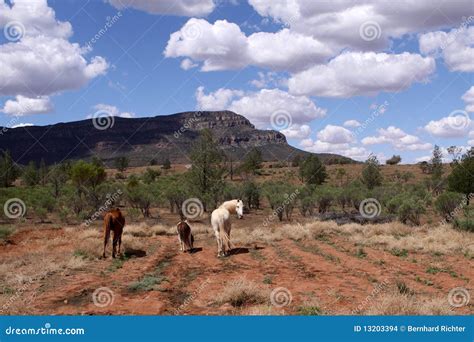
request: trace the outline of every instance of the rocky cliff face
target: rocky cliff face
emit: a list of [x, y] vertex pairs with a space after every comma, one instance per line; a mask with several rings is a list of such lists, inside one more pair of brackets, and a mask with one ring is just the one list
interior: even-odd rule
[[[291, 160], [295, 154], [307, 154], [287, 144], [285, 136], [279, 132], [268, 130], [257, 130], [244, 116], [228, 111], [213, 112], [203, 111], [200, 112], [187, 112], [170, 115], [145, 118], [113, 118], [113, 122], [109, 121], [101, 122], [106, 129], [98, 129], [92, 119], [46, 126], [34, 126], [0, 130], [0, 149], [9, 150], [17, 163], [25, 164], [32, 160], [39, 162], [42, 158], [49, 164], [69, 159], [88, 159], [96, 156], [111, 164], [118, 156], [127, 156], [133, 165], [148, 165], [153, 158], [159, 163], [167, 157], [174, 163], [190, 163], [189, 154], [201, 130], [207, 128], [211, 130], [220, 147], [236, 160], [243, 157], [252, 147], [261, 149], [265, 161], [284, 160]], [[324, 159], [335, 155], [320, 155]]]

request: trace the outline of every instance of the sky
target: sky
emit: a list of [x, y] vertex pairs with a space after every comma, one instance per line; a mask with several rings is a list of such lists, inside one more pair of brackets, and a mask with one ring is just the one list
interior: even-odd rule
[[373, 154], [382, 162], [394, 155], [401, 155], [403, 163], [413, 163], [428, 159], [435, 144], [441, 146], [447, 158], [446, 148], [453, 145], [467, 149], [474, 145], [474, 124], [470, 118], [474, 110], [474, 4], [473, 0], [328, 1], [306, 0], [52, 0], [0, 0], [0, 126], [11, 128], [67, 122], [108, 115], [127, 117], [146, 117], [195, 110], [231, 110], [248, 118], [257, 128], [278, 130], [285, 134], [290, 144], [306, 151], [336, 153], [363, 161]]

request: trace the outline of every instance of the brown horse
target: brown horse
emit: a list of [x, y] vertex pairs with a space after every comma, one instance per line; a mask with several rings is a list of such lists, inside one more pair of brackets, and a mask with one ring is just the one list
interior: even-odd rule
[[191, 232], [191, 228], [190, 227], [187, 223], [186, 221], [180, 221], [177, 225], [178, 239], [180, 244], [180, 248], [182, 252], [186, 252], [186, 251], [190, 252], [193, 250], [193, 246], [194, 238]]
[[106, 251], [106, 247], [110, 237], [110, 232], [113, 231], [113, 242], [112, 257], [115, 258], [116, 254], [116, 248], [118, 243], [118, 254], [120, 254], [122, 236], [123, 228], [125, 224], [125, 219], [120, 210], [120, 209], [116, 208], [109, 211], [104, 217], [104, 243], [103, 258], [107, 257], [106, 256], [105, 251]]

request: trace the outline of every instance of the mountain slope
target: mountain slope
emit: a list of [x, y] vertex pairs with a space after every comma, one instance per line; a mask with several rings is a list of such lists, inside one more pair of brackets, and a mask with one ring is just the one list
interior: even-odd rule
[[[282, 133], [271, 130], [258, 130], [244, 117], [230, 111], [220, 111], [214, 112], [205, 111], [201, 112], [187, 112], [169, 115], [144, 118], [106, 118], [102, 121], [92, 119], [46, 126], [30, 126], [11, 129], [4, 128], [0, 137], [0, 149], [9, 150], [17, 163], [25, 164], [32, 160], [39, 162], [43, 157], [47, 164], [55, 163], [68, 159], [89, 159], [95, 155], [110, 165], [115, 158], [127, 155], [132, 166], [148, 165], [153, 158], [159, 163], [167, 157], [173, 163], [189, 163], [189, 153], [201, 130], [206, 128], [211, 129], [216, 140], [221, 148], [235, 160], [241, 159], [251, 148], [256, 147], [261, 150], [265, 161], [290, 160], [297, 154], [305, 155], [309, 153], [288, 145], [286, 138]], [[348, 158], [331, 154], [318, 154], [325, 161], [336, 161], [353, 162]]]

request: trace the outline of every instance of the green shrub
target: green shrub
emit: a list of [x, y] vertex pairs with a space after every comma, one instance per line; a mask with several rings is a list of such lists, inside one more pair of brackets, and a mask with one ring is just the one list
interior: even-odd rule
[[434, 204], [436, 209], [439, 214], [446, 218], [448, 222], [452, 220], [456, 213], [457, 208], [462, 208], [459, 206], [462, 206], [464, 197], [462, 194], [455, 192], [445, 192], [438, 196]]

